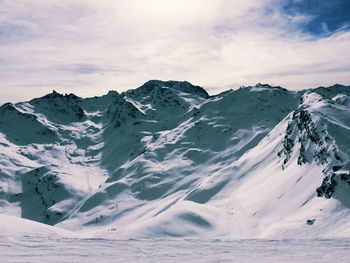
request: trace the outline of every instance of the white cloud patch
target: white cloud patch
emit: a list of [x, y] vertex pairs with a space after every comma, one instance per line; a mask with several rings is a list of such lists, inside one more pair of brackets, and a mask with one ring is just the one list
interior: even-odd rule
[[350, 65], [347, 61], [346, 54], [350, 54], [350, 33], [341, 32], [327, 38], [317, 39], [300, 34], [295, 29], [295, 24], [308, 17], [288, 17], [278, 11], [276, 0], [247, 1], [225, 0], [120, 0], [116, 1], [108, 0], [15, 0], [0, 0], [0, 98], [0, 102], [25, 99], [45, 94], [53, 89], [63, 92], [72, 92], [82, 96], [100, 95], [112, 89], [120, 91], [137, 86], [150, 79], [166, 79], [185, 80], [204, 86], [212, 94], [228, 88], [264, 82], [295, 89], [340, 83], [350, 83]]

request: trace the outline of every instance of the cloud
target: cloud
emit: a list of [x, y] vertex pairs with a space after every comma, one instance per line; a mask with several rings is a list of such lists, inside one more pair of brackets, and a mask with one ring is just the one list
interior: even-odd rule
[[346, 28], [334, 30], [326, 36], [319, 36], [301, 28], [313, 20], [313, 14], [306, 12], [290, 12], [284, 8], [285, 1], [267, 0], [256, 1], [252, 0], [241, 1], [235, 0], [144, 0], [101, 0], [97, 1], [87, 0], [46, 0], [18, 1], [2, 0], [0, 5], [0, 96], [5, 100], [19, 100], [41, 95], [53, 89], [63, 92], [73, 92], [83, 96], [99, 95], [113, 89], [120, 91], [137, 86], [150, 79], [177, 79], [186, 80], [205, 86], [212, 94], [224, 89], [264, 82], [281, 85], [291, 89], [297, 89], [321, 85], [328, 85], [338, 82], [349, 83], [350, 77], [346, 54], [350, 53], [350, 35]]

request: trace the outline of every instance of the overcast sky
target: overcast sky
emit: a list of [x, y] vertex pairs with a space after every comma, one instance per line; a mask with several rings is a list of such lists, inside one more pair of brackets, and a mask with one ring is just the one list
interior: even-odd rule
[[101, 95], [110, 90], [121, 91], [139, 86], [150, 79], [175, 80], [186, 80], [204, 87], [212, 94], [231, 88], [236, 88], [242, 85], [254, 85], [258, 82], [284, 86], [289, 89], [299, 89], [339, 83], [350, 84], [350, 1], [345, 0], [138, 0], [0, 0], [0, 102], [24, 100], [56, 90], [63, 93], [74, 93], [81, 96]]

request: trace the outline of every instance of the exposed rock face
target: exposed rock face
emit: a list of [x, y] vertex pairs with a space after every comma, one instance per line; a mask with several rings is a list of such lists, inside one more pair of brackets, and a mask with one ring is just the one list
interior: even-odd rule
[[[321, 197], [331, 198], [336, 190], [337, 186], [345, 183], [349, 184], [349, 179], [348, 160], [341, 158], [345, 155], [339, 148], [336, 141], [328, 130], [328, 125], [335, 125], [329, 122], [328, 116], [324, 116], [324, 111], [331, 112], [333, 102], [326, 96], [337, 96], [335, 89], [341, 88], [341, 92], [345, 90], [337, 85], [330, 87], [330, 91], [325, 88], [316, 89], [322, 96], [320, 98], [318, 93], [306, 93], [302, 102], [307, 101], [302, 103], [298, 109], [294, 111], [291, 119], [288, 124], [283, 141], [283, 149], [277, 154], [284, 159], [282, 168], [289, 162], [294, 151], [298, 151], [298, 156], [297, 161], [299, 165], [315, 163], [325, 167], [323, 171], [325, 176], [320, 186], [316, 190], [318, 196]], [[314, 107], [315, 100], [322, 104], [318, 107]], [[313, 100], [307, 100], [307, 96], [314, 96]]]

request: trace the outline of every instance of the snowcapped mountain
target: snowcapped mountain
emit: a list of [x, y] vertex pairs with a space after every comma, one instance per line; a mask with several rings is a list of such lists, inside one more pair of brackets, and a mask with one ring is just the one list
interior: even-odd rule
[[209, 238], [244, 238], [333, 237], [350, 236], [350, 87], [337, 85], [296, 92], [264, 84], [232, 90], [211, 97], [203, 88], [184, 82], [151, 80], [140, 87], [120, 94], [112, 91], [101, 97], [83, 99], [72, 94], [64, 95], [55, 92], [28, 102], [1, 105], [0, 110], [0, 212], [3, 218], [20, 217], [87, 235], [120, 238], [190, 237]]

